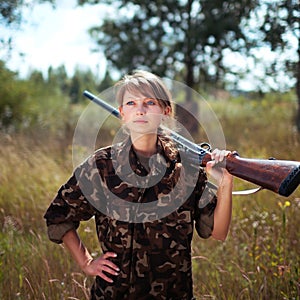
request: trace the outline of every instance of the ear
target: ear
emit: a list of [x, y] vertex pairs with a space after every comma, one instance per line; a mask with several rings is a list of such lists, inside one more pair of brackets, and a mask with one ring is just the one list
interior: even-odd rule
[[122, 106], [118, 106], [120, 107], [118, 108], [120, 113], [120, 117], [121, 115], [122, 119], [124, 115]]
[[164, 108], [164, 113], [162, 114], [166, 115], [170, 115], [171, 113], [171, 108], [168, 106]]

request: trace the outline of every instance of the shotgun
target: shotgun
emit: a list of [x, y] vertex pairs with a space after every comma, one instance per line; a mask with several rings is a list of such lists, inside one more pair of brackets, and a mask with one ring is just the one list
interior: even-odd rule
[[[233, 152], [226, 157], [226, 161], [224, 166], [230, 174], [234, 176], [255, 184], [264, 189], [267, 189], [283, 196], [287, 197], [293, 193], [300, 183], [300, 162], [298, 161], [278, 160], [273, 158], [269, 159], [259, 159], [243, 158], [239, 156], [237, 152]], [[207, 162], [211, 160], [210, 146], [206, 143], [198, 145], [194, 143], [168, 128], [163, 127], [163, 130], [167, 132], [170, 136], [187, 155], [191, 161], [195, 164], [205, 167]], [[118, 110], [103, 100], [97, 97], [88, 91], [84, 91], [83, 95], [115, 116], [120, 119], [120, 115]]]

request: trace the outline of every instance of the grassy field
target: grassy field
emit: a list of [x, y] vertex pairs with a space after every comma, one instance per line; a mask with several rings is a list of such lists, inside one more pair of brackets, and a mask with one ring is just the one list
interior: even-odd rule
[[[14, 135], [0, 134], [0, 141], [0, 229], [0, 299], [48, 299], [54, 300], [69, 299], [88, 299], [89, 290], [92, 280], [84, 275], [73, 262], [63, 246], [51, 243], [47, 237], [43, 214], [60, 186], [71, 174], [72, 168], [70, 139], [64, 140], [60, 134], [35, 131], [31, 134]], [[263, 191], [254, 195], [234, 197], [232, 226], [226, 242], [218, 242], [211, 239], [203, 240], [195, 236], [193, 246], [194, 287], [196, 299], [300, 299], [300, 188], [287, 199], [269, 191]], [[222, 125], [225, 134], [228, 149], [238, 150], [241, 156], [267, 158], [271, 156], [281, 159], [299, 160], [300, 148], [300, 138], [293, 126], [293, 114], [296, 108], [296, 100], [275, 95], [265, 100], [255, 101], [236, 99], [229, 102], [213, 101], [211, 105]], [[96, 256], [99, 252], [93, 222], [89, 221], [82, 224], [79, 230], [84, 241]], [[236, 179], [234, 188], [239, 189], [251, 187], [249, 183]]]

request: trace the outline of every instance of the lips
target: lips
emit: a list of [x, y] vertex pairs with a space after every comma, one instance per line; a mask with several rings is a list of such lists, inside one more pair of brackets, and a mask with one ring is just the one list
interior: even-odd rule
[[138, 120], [134, 120], [133, 123], [140, 124], [144, 124], [148, 123], [148, 121], [144, 119], [136, 119]]

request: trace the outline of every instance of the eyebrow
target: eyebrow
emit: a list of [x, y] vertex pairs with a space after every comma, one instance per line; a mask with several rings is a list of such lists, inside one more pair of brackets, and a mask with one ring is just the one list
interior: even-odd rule
[[149, 96], [145, 96], [141, 98], [137, 97], [130, 97], [123, 99], [126, 100], [145, 100], [150, 99], [159, 101], [157, 100], [160, 100], [154, 97]]

